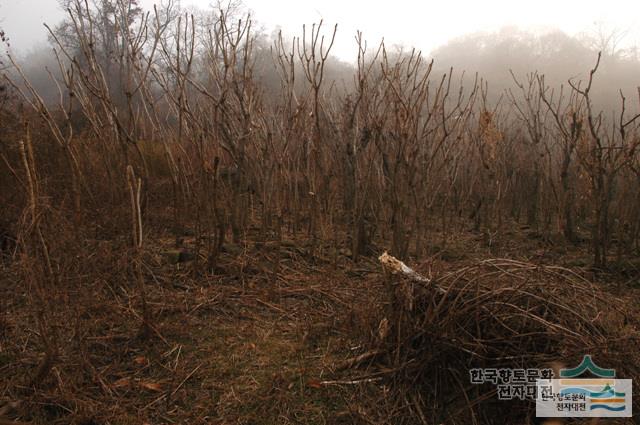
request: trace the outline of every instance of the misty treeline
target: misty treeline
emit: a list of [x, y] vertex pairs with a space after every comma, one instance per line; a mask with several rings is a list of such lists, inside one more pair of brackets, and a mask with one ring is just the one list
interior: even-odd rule
[[[187, 228], [196, 233], [196, 271], [213, 270], [226, 242], [242, 243], [250, 235], [262, 241], [283, 239], [283, 234], [307, 240], [310, 257], [347, 251], [354, 261], [387, 246], [399, 258], [424, 256], [434, 244], [444, 248], [454, 233], [473, 229], [484, 234], [488, 245], [516, 223], [530, 227], [550, 241], [559, 236], [574, 244], [590, 243], [595, 266], [606, 267], [607, 258], [638, 254], [640, 247], [640, 168], [637, 76], [640, 65], [632, 52], [597, 49], [557, 32], [538, 37], [526, 33], [483, 35], [459, 39], [433, 53], [438, 62], [429, 61], [415, 50], [405, 51], [369, 44], [357, 33], [358, 56], [352, 66], [330, 56], [336, 29], [322, 24], [306, 25], [299, 35], [264, 34], [238, 4], [192, 13], [180, 9], [173, 0], [144, 12], [134, 0], [64, 1], [69, 13], [66, 21], [50, 30], [55, 61], [43, 68], [37, 57], [24, 60], [8, 57], [10, 68], [5, 70], [1, 154], [3, 220], [32, 255], [45, 257], [46, 274], [55, 276], [66, 246], [55, 233], [69, 228], [80, 240], [88, 234], [101, 238], [126, 235], [138, 260], [154, 230], [170, 229], [178, 245]], [[134, 275], [142, 277], [139, 261]]]
[[[619, 90], [635, 97], [638, 85], [638, 73], [640, 69], [640, 56], [637, 46], [622, 46], [626, 35], [625, 31], [608, 27], [599, 22], [590, 32], [584, 32], [572, 37], [559, 30], [549, 30], [536, 34], [511, 27], [506, 27], [494, 33], [477, 33], [458, 38], [432, 52], [436, 64], [440, 70], [443, 65], [459, 70], [464, 70], [472, 75], [476, 72], [488, 81], [490, 91], [489, 96], [491, 101], [495, 102], [515, 85], [511, 74], [522, 77], [534, 71], [545, 76], [545, 83], [555, 89], [567, 84], [568, 80], [587, 80], [598, 52], [602, 54], [598, 75], [594, 81], [591, 93], [592, 102], [597, 109], [608, 113], [619, 112], [620, 102]], [[637, 110], [638, 104], [628, 105], [631, 110]]]

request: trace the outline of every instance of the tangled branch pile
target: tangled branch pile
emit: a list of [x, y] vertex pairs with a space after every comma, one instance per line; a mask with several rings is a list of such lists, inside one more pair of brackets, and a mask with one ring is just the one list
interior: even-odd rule
[[395, 423], [406, 421], [428, 423], [523, 423], [534, 411], [534, 401], [499, 401], [493, 384], [470, 384], [469, 371], [475, 368], [543, 369], [563, 364], [569, 366], [579, 363], [583, 355], [591, 354], [598, 363], [615, 369], [620, 378], [638, 378], [639, 372], [640, 333], [631, 309], [624, 300], [612, 297], [575, 272], [561, 267], [547, 267], [505, 259], [486, 260], [431, 280], [418, 275], [402, 263], [398, 264], [382, 256], [381, 260], [385, 268], [386, 282], [390, 300], [385, 317], [378, 331], [381, 349], [376, 351], [377, 357], [384, 365], [374, 374], [388, 377], [395, 396], [392, 408]]

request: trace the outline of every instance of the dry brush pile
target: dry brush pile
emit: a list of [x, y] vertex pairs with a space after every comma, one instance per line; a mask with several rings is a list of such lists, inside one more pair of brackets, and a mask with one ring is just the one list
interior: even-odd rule
[[481, 424], [528, 423], [535, 417], [535, 402], [531, 399], [498, 400], [497, 385], [471, 383], [470, 369], [555, 369], [579, 364], [585, 354], [590, 354], [599, 363], [615, 369], [618, 377], [637, 379], [640, 375], [639, 360], [640, 336], [637, 309], [630, 301], [614, 297], [575, 272], [561, 267], [543, 266], [506, 259], [487, 260], [429, 279], [405, 268], [385, 255], [381, 258], [384, 264], [387, 294], [386, 310], [368, 351], [350, 362], [360, 382], [375, 382], [385, 389], [383, 405], [390, 423], [474, 423]]

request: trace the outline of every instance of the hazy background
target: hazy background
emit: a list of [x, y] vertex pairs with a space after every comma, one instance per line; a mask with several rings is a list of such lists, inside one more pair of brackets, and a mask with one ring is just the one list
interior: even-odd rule
[[[622, 43], [627, 46], [637, 44], [640, 39], [640, 2], [629, 0], [611, 0], [606, 2], [590, 0], [575, 1], [541, 0], [534, 2], [499, 0], [475, 1], [443, 1], [433, 2], [398, 0], [392, 2], [376, 0], [363, 1], [327, 0], [314, 2], [294, 0], [245, 0], [244, 4], [254, 12], [254, 16], [269, 32], [278, 26], [291, 33], [298, 33], [303, 23], [316, 22], [323, 18], [327, 24], [340, 24], [334, 54], [344, 60], [354, 60], [355, 45], [353, 39], [356, 30], [361, 30], [370, 42], [377, 43], [383, 36], [389, 45], [398, 44], [417, 47], [424, 52], [430, 52], [454, 38], [479, 31], [497, 31], [504, 27], [516, 26], [524, 30], [543, 31], [558, 29], [572, 36], [584, 33], [596, 32], [602, 29], [615, 29], [626, 34]], [[53, 25], [65, 16], [59, 8], [57, 0], [0, 0], [0, 24], [10, 38], [13, 49], [25, 53], [38, 43], [46, 43], [46, 32], [42, 25], [43, 21]], [[182, 0], [181, 6], [205, 8], [210, 6], [212, 0]], [[142, 0], [142, 6], [151, 9], [155, 0]]]
[[[333, 25], [338, 24], [337, 36], [328, 70], [329, 78], [343, 85], [353, 82], [354, 66], [357, 56], [355, 33], [361, 30], [369, 45], [368, 53], [373, 52], [383, 38], [388, 51], [401, 54], [409, 52], [413, 46], [435, 61], [433, 76], [437, 78], [452, 67], [457, 75], [465, 72], [466, 86], [471, 86], [476, 74], [489, 83], [489, 101], [496, 101], [515, 88], [512, 72], [523, 83], [531, 72], [545, 74], [547, 84], [557, 89], [569, 79], [584, 80], [595, 61], [598, 51], [603, 51], [603, 58], [593, 89], [596, 106], [609, 112], [620, 106], [620, 90], [634, 100], [630, 106], [634, 111], [638, 106], [637, 90], [640, 80], [640, 2], [627, 0], [611, 0], [606, 2], [542, 0], [535, 2], [517, 2], [504, 0], [419, 2], [406, 0], [386, 1], [362, 1], [328, 0], [315, 2], [291, 0], [262, 1], [258, 0], [242, 0], [242, 8], [251, 10], [263, 54], [258, 71], [268, 95], [278, 94], [280, 80], [274, 70], [269, 51], [275, 32], [281, 29], [286, 39], [301, 35], [303, 23], [309, 25], [324, 20], [326, 35], [330, 35]], [[0, 0], [0, 25], [9, 41], [9, 48], [20, 61], [27, 75], [45, 99], [56, 99], [57, 91], [44, 70], [57, 68], [49, 46], [43, 21], [54, 27], [67, 16], [61, 9], [58, 0]], [[217, 0], [182, 0], [179, 4], [184, 11], [200, 16], [207, 11], [211, 12]], [[141, 7], [151, 11], [156, 0], [139, 0]], [[224, 5], [230, 0], [219, 0]]]

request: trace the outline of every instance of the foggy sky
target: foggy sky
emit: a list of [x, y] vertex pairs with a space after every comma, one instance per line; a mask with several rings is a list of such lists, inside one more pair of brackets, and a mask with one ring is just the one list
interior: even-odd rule
[[[302, 24], [316, 22], [323, 18], [328, 26], [339, 23], [338, 36], [333, 53], [344, 60], [354, 60], [356, 52], [354, 40], [355, 30], [361, 30], [370, 44], [377, 44], [383, 36], [388, 45], [400, 44], [415, 47], [428, 52], [456, 37], [482, 30], [496, 30], [506, 25], [536, 30], [551, 28], [558, 28], [571, 35], [593, 30], [599, 25], [629, 31], [625, 39], [626, 44], [640, 44], [640, 2], [636, 0], [610, 0], [599, 2], [592, 0], [539, 0], [532, 2], [510, 0], [421, 1], [399, 0], [390, 1], [372, 0], [367, 1], [329, 0], [318, 1], [286, 0], [267, 1], [263, 0], [244, 0], [245, 4], [254, 12], [254, 16], [269, 32], [279, 25], [289, 34], [300, 34]], [[42, 25], [43, 21], [54, 25], [65, 15], [58, 7], [57, 0], [0, 0], [0, 27], [4, 29], [11, 39], [12, 48], [19, 53], [25, 53], [36, 44], [46, 42], [46, 31]], [[212, 0], [182, 0], [182, 6], [194, 5], [205, 9]], [[142, 0], [143, 7], [151, 8], [154, 0]]]

